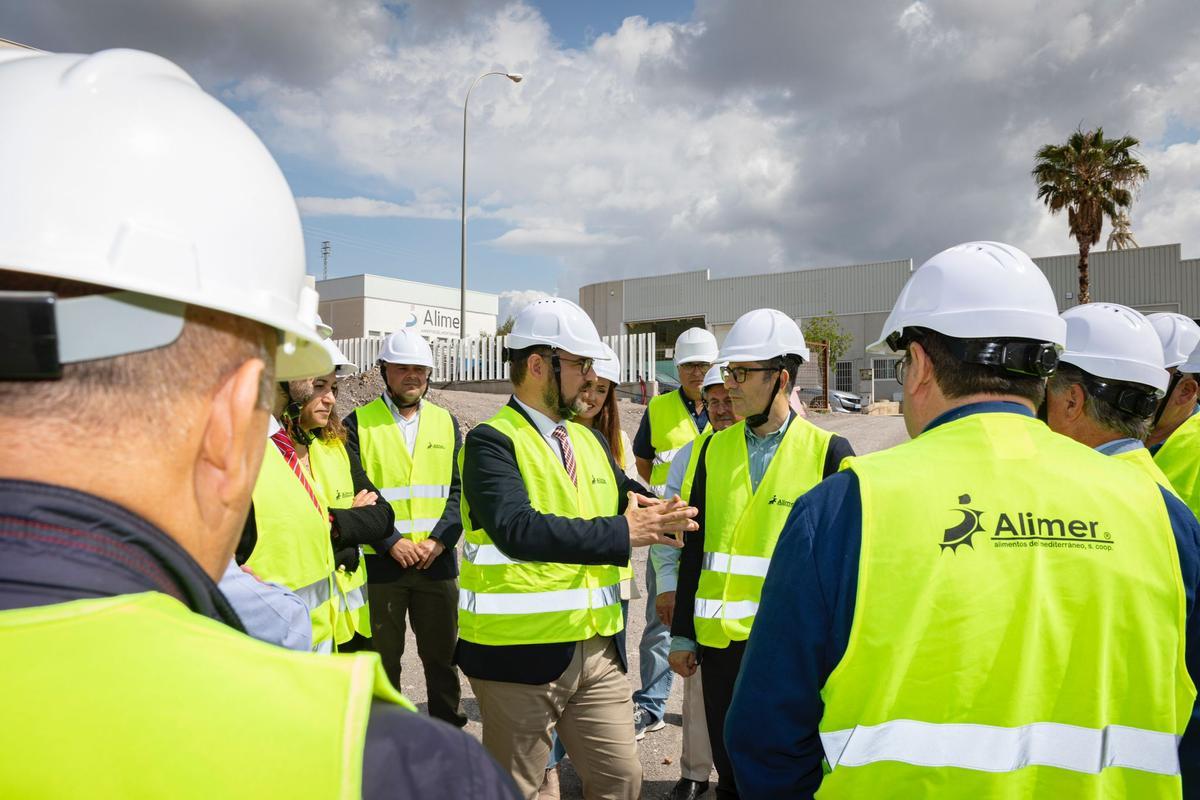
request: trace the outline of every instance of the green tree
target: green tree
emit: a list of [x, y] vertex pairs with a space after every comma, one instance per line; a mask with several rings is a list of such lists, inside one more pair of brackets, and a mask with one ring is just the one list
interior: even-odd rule
[[1037, 198], [1043, 201], [1053, 215], [1067, 209], [1069, 232], [1079, 246], [1079, 304], [1090, 303], [1090, 281], [1088, 259], [1090, 249], [1099, 242], [1105, 217], [1115, 224], [1118, 215], [1130, 208], [1136, 191], [1149, 174], [1147, 167], [1136, 157], [1135, 150], [1141, 141], [1129, 135], [1114, 139], [1105, 139], [1102, 127], [1091, 131], [1076, 130], [1062, 145], [1045, 145], [1037, 151], [1032, 175], [1037, 183]]
[[805, 340], [813, 342], [824, 341], [828, 343], [829, 349], [829, 364], [834, 364], [847, 352], [853, 343], [853, 335], [843, 329], [833, 311], [827, 311], [824, 315], [812, 317], [805, 321], [802, 327]]
[[506, 318], [503, 323], [497, 327], [495, 335], [500, 336], [507, 336], [511, 331], [515, 320], [514, 316], [510, 314]]

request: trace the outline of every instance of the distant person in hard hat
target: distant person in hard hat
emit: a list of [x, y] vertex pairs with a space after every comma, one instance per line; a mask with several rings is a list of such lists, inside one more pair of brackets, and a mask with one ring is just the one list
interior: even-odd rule
[[[717, 797], [738, 797], [732, 767], [721, 735], [748, 637], [753, 626], [762, 585], [778, 537], [794, 501], [828, 475], [835, 473], [844, 459], [854, 454], [849, 442], [798, 417], [790, 408], [789, 398], [799, 367], [811, 357], [800, 328], [793, 319], [774, 309], [756, 309], [741, 316], [729, 332], [719, 352], [725, 388], [741, 421], [701, 441], [688, 498], [699, 511], [699, 532], [688, 537], [680, 559], [676, 599], [671, 628], [670, 662], [673, 670], [685, 678], [693, 675], [699, 663], [704, 663], [703, 700], [713, 760], [718, 774]], [[773, 683], [784, 682], [784, 676], [775, 676]]]
[[[718, 345], [712, 333], [702, 328], [689, 328], [678, 337], [674, 346], [674, 361], [680, 384], [679, 389], [652, 398], [643, 417], [633, 445], [639, 474], [659, 497], [666, 497], [665, 486], [671, 464], [679, 449], [696, 438], [710, 426], [702, 395], [702, 380], [717, 357]], [[672, 673], [668, 662], [670, 629], [660, 621], [653, 607], [647, 604], [643, 631], [639, 646], [639, 666], [641, 687], [634, 695], [636, 726], [639, 740], [648, 732], [663, 729], [666, 704], [671, 689]], [[654, 570], [646, 570], [647, 596], [655, 597], [659, 594]]]
[[351, 464], [359, 464], [395, 512], [394, 532], [378, 546], [367, 548], [368, 593], [374, 645], [394, 686], [401, 687], [401, 661], [405, 648], [406, 622], [412, 626], [425, 677], [430, 715], [461, 728], [468, 722], [461, 708], [460, 680], [453, 663], [457, 632], [457, 563], [454, 550], [463, 532], [459, 509], [460, 485], [457, 457], [461, 442], [457, 420], [446, 410], [426, 399], [434, 358], [428, 342], [416, 330], [406, 328], [387, 336], [377, 362], [385, 384], [382, 396], [350, 413], [345, 422]]
[[582, 779], [585, 797], [638, 798], [642, 784], [626, 663], [620, 585], [621, 569], [629, 564], [633, 548], [659, 543], [679, 545], [673, 537], [695, 528], [695, 508], [650, 497], [615, 464], [605, 437], [570, 420], [583, 409], [585, 391], [597, 378], [593, 363], [608, 356], [591, 320], [576, 304], [561, 298], [544, 298], [527, 305], [516, 317], [506, 343], [514, 396], [497, 414], [468, 433], [462, 452], [464, 545], [459, 610], [458, 664], [469, 679], [481, 709], [484, 747], [513, 775], [524, 798], [534, 799], [544, 778], [555, 727]]
[[285, 414], [285, 426], [294, 442], [298, 454], [305, 458], [317, 490], [327, 504], [331, 521], [331, 542], [336, 570], [333, 576], [337, 606], [334, 622], [334, 641], [339, 652], [367, 649], [372, 634], [366, 593], [367, 573], [362, 548], [376, 546], [393, 533], [395, 516], [391, 506], [379, 497], [379, 490], [364, 473], [359, 463], [350, 458], [346, 445], [347, 434], [344, 426], [335, 414], [339, 377], [348, 374], [353, 368], [336, 344], [327, 339], [323, 343], [333, 360], [334, 371], [307, 381], [292, 381], [288, 385], [292, 403]]
[[1200, 516], [1200, 417], [1197, 413], [1200, 409], [1200, 327], [1191, 319], [1180, 314], [1159, 313], [1147, 315], [1162, 344], [1165, 365], [1171, 375], [1166, 394], [1157, 411], [1154, 426], [1147, 443], [1156, 463], [1191, 510]]
[[911, 274], [870, 353], [896, 357], [909, 443], [847, 461], [846, 468], [798, 500], [775, 550], [724, 734], [744, 798], [890, 798], [1164, 798], [1180, 796], [1182, 759], [1178, 747], [1194, 709], [1197, 647], [1193, 606], [1200, 575], [1200, 525], [1179, 500], [1145, 474], [1050, 430], [1034, 416], [1068, 335], [1048, 280], [1026, 254], [1004, 243], [972, 242], [938, 253]]
[[[421, 716], [388, 684], [375, 654], [314, 657], [250, 639], [215, 584], [235, 551], [261, 464], [278, 451], [265, 436], [274, 384], [329, 372], [330, 362], [313, 324], [318, 296], [304, 281], [304, 242], [295, 203], [280, 169], [250, 129], [174, 64], [148, 53], [115, 49], [90, 56], [0, 51], [0, 105], [22, 123], [0, 128], [0, 169], [5, 181], [0, 229], [0, 423], [23, 434], [10, 440], [0, 472], [0, 679], [7, 689], [0, 711], [4, 754], [0, 761], [0, 796], [10, 798], [512, 797], [509, 782], [469, 736]], [[313, 507], [306, 494], [297, 515]]]
[[1169, 383], [1159, 339], [1149, 321], [1137, 311], [1119, 304], [1093, 303], [1073, 307], [1061, 315], [1067, 324], [1066, 348], [1060, 355], [1057, 369], [1049, 379], [1042, 414], [1051, 429], [1108, 455], [1126, 460], [1170, 490], [1170, 483], [1143, 444], [1152, 427], [1152, 419]]
[[[682, 704], [682, 750], [680, 760], [681, 778], [672, 789], [669, 800], [693, 800], [707, 792], [713, 764], [703, 700], [702, 670], [698, 664], [695, 672], [684, 678], [684, 692]], [[689, 500], [701, 445], [712, 434], [726, 429], [742, 419], [736, 412], [722, 375], [722, 363], [711, 366], [703, 379], [702, 394], [710, 425], [699, 437], [681, 448], [672, 462], [666, 485], [666, 495]], [[658, 593], [654, 601], [654, 608], [660, 622], [669, 628], [673, 621], [680, 549], [655, 545], [650, 548], [648, 569], [654, 569]]]

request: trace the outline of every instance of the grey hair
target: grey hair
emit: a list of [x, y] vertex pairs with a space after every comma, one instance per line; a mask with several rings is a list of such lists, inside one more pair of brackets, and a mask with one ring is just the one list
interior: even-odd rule
[[1048, 380], [1048, 390], [1056, 394], [1067, 391], [1071, 385], [1079, 384], [1084, 394], [1084, 414], [1099, 426], [1119, 434], [1123, 437], [1144, 440], [1148, 437], [1152, 426], [1153, 417], [1140, 417], [1119, 409], [1107, 400], [1093, 396], [1084, 382], [1084, 372], [1074, 365], [1060, 362], [1056, 371]]

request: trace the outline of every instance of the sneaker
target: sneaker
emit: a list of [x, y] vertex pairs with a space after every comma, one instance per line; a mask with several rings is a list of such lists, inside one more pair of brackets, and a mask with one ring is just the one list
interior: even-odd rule
[[664, 720], [655, 717], [648, 711], [640, 706], [635, 708], [633, 717], [635, 729], [635, 734], [638, 741], [642, 740], [647, 732], [652, 732], [660, 730], [664, 728], [665, 724]]

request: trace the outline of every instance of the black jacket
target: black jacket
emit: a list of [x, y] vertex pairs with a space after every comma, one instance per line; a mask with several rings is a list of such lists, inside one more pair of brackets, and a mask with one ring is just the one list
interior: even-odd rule
[[[473, 525], [485, 529], [498, 548], [508, 556], [521, 560], [623, 566], [630, 560], [629, 526], [622, 516], [627, 505], [627, 491], [653, 496], [645, 487], [627, 477], [614, 461], [606, 439], [597, 431], [593, 431], [608, 457], [620, 498], [618, 516], [582, 519], [543, 514], [533, 510], [510, 438], [490, 426], [480, 424], [466, 436], [463, 477]], [[570, 663], [576, 643], [499, 646], [480, 645], [459, 639], [455, 661], [467, 676], [484, 679], [538, 685], [557, 679]], [[614, 638], [622, 665], [626, 663], [624, 630]], [[508, 405], [533, 425], [525, 411], [511, 397]]]
[[[0, 480], [0, 611], [62, 603], [80, 599], [156, 591], [175, 597], [196, 613], [216, 619], [240, 631], [241, 624], [213, 581], [175, 541], [139, 516], [100, 498], [62, 487], [21, 481]], [[502, 772], [472, 737], [446, 724], [387, 703], [374, 702], [369, 715], [364, 751], [362, 795], [364, 799], [405, 797], [510, 799], [519, 797], [508, 775]], [[130, 754], [129, 771], [139, 769], [138, 754]]]
[[[456, 546], [462, 534], [462, 527], [459, 506], [461, 487], [458, 465], [458, 455], [461, 445], [458, 421], [451, 415], [454, 438], [452, 458], [452, 470], [449, 493], [443, 514], [431, 533], [430, 538], [441, 542], [445, 549], [427, 569], [419, 570], [416, 566], [404, 568], [386, 552], [402, 536], [393, 530], [389, 531], [388, 537], [376, 545], [377, 555], [366, 555], [368, 583], [384, 583], [394, 581], [405, 575], [417, 575], [429, 580], [447, 580], [455, 578], [458, 573]], [[359, 429], [356, 410], [342, 420], [347, 432], [347, 449], [353, 469], [362, 472], [359, 438]]]
[[[670, 634], [696, 640], [694, 621], [695, 598], [703, 560], [704, 546], [707, 471], [703, 456], [708, 444], [712, 442], [711, 437], [704, 442], [693, 480], [690, 502], [699, 511], [696, 520], [700, 529], [686, 535], [679, 565], [674, 616]], [[823, 478], [836, 473], [843, 459], [855, 455], [850, 443], [843, 437], [834, 434], [828, 446], [823, 468]]]

